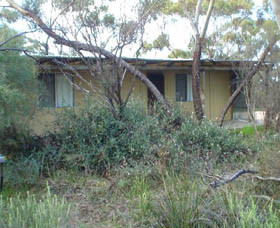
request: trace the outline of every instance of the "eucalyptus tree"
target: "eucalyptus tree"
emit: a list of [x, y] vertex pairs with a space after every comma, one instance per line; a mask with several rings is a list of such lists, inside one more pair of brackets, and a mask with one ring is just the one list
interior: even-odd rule
[[29, 55], [26, 47], [26, 39], [23, 35], [27, 32], [19, 33], [9, 27], [9, 25], [17, 20], [17, 15], [8, 10], [5, 9], [0, 11], [1, 18], [0, 25], [0, 137], [10, 134], [7, 131], [15, 133], [20, 127], [24, 127], [24, 123], [30, 119], [31, 117], [37, 102], [36, 98], [37, 88], [37, 84], [35, 80], [36, 71], [34, 63], [31, 59], [22, 53]]
[[[194, 61], [192, 70], [193, 88], [194, 106], [196, 116], [199, 120], [203, 118], [203, 112], [199, 90], [199, 63], [200, 57], [205, 58], [223, 60], [227, 59], [236, 60], [260, 60], [255, 64], [250, 66], [241, 64], [239, 72], [243, 72], [243, 79], [238, 86], [222, 109], [219, 119], [219, 125], [222, 125], [225, 115], [235, 100], [242, 90], [251, 80], [256, 74], [263, 64], [265, 59], [278, 39], [275, 33], [275, 23], [270, 19], [263, 17], [263, 10], [259, 10], [256, 18], [254, 1], [217, 0], [214, 2], [208, 1], [186, 0], [177, 2], [171, 1], [164, 10], [165, 14], [172, 15], [176, 14], [181, 16], [187, 22], [186, 26], [193, 27], [192, 39], [190, 43], [183, 49], [176, 49], [171, 51], [170, 57], [192, 57]], [[206, 40], [205, 36], [199, 38], [196, 27], [200, 19], [204, 24], [201, 34], [205, 34], [205, 29], [210, 21], [208, 12], [211, 11], [211, 4], [213, 4], [212, 9], [209, 34]], [[148, 47], [161, 48], [165, 45], [172, 49], [169, 40], [169, 36], [162, 36]], [[200, 18], [196, 13], [199, 12]]]
[[[53, 40], [56, 44], [70, 48], [72, 53], [81, 57], [83, 61], [89, 69], [91, 78], [90, 80], [85, 79], [79, 72], [72, 68], [72, 73], [83, 81], [95, 91], [100, 94], [109, 108], [115, 112], [115, 106], [122, 108], [125, 104], [128, 98], [122, 100], [120, 90], [126, 72], [130, 73], [146, 85], [166, 111], [170, 113], [171, 109], [164, 97], [149, 79], [135, 67], [125, 61], [122, 57], [125, 50], [136, 46], [141, 47], [146, 24], [152, 21], [156, 16], [157, 11], [161, 6], [162, 0], [156, 0], [119, 1], [109, 0], [105, 1], [83, 0], [71, 0], [45, 1], [43, 4], [33, 7], [37, 1], [28, 0], [27, 4], [20, 6], [12, 0], [7, 0], [11, 7], [20, 13], [35, 26]], [[92, 79], [97, 80], [101, 80], [101, 84], [106, 85], [101, 93], [98, 88], [91, 83]], [[43, 14], [46, 3], [51, 9], [52, 15]], [[106, 60], [111, 63], [109, 68], [103, 64]], [[94, 60], [87, 58], [89, 56], [94, 57]], [[111, 83], [107, 83], [111, 75]], [[105, 73], [108, 77], [102, 77]], [[117, 8], [119, 13], [115, 13]], [[79, 89], [84, 91], [83, 87]], [[94, 65], [92, 61], [96, 61]], [[66, 64], [57, 62], [59, 64]]]
[[[186, 22], [186, 27], [190, 27], [189, 31], [191, 31], [192, 38], [190, 43], [185, 45], [185, 47], [181, 49], [174, 49], [173, 51], [169, 41], [170, 34], [165, 35], [163, 34], [152, 44], [146, 44], [147, 49], [156, 48], [162, 48], [166, 45], [171, 50], [170, 57], [184, 57], [182, 58], [190, 57], [193, 59], [192, 74], [192, 81], [193, 103], [196, 116], [199, 121], [203, 120], [204, 114], [200, 91], [200, 59], [207, 57], [214, 58], [220, 45], [220, 52], [222, 48], [226, 48], [219, 39], [222, 32], [221, 30], [225, 28], [225, 22], [230, 22], [232, 18], [236, 18], [240, 17], [244, 18], [251, 14], [251, 10], [253, 6], [253, 1], [241, 0], [243, 1], [227, 0], [204, 1], [202, 0], [181, 0], [177, 2], [169, 1], [163, 11], [166, 15], [172, 16], [176, 15]], [[208, 37], [206, 36], [207, 30], [210, 29]], [[176, 27], [176, 22], [173, 23]], [[187, 37], [190, 34], [186, 34]]]

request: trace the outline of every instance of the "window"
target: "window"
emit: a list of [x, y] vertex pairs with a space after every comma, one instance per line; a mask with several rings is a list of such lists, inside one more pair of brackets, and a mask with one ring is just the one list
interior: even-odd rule
[[175, 95], [176, 101], [180, 101], [182, 102], [187, 101], [191, 101], [193, 100], [192, 95], [192, 83], [191, 76], [186, 74], [176, 74], [176, 77], [175, 82], [176, 80], [175, 87]]
[[62, 107], [73, 106], [73, 87], [66, 77], [63, 75], [47, 74], [43, 74], [39, 76], [40, 86], [41, 84], [41, 90], [39, 98], [39, 106], [42, 107]]

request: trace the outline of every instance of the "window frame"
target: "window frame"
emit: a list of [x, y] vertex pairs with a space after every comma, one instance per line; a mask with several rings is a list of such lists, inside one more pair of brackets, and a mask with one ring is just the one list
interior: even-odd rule
[[[56, 73], [42, 73], [44, 74], [39, 74], [38, 79], [39, 83], [44, 83], [43, 79], [43, 77], [46, 77], [47, 75], [53, 77], [52, 82], [53, 92], [52, 96], [51, 96], [53, 100], [53, 104], [50, 106], [42, 105], [40, 102], [40, 97], [44, 95], [41, 94], [41, 91], [39, 91], [38, 98], [38, 107], [41, 108], [61, 108], [70, 107], [74, 107], [74, 94], [75, 92], [74, 87], [71, 83], [72, 93], [72, 100], [71, 105], [66, 105], [58, 106], [57, 101], [57, 90], [58, 88], [56, 84], [57, 77], [66, 77], [62, 74]], [[73, 82], [73, 76], [69, 76], [71, 77], [71, 81]], [[44, 84], [43, 84], [43, 86], [47, 86]], [[50, 91], [48, 90], [47, 90], [48, 92]], [[68, 83], [70, 83], [69, 81]]]

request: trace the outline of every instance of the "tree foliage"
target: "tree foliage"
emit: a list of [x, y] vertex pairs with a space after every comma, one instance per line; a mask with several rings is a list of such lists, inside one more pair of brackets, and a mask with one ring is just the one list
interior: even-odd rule
[[[31, 113], [34, 107], [34, 102], [36, 105], [36, 93], [37, 84], [35, 78], [35, 67], [32, 60], [27, 57], [22, 55], [21, 52], [15, 51], [4, 51], [1, 49], [7, 49], [11, 48], [22, 49], [25, 41], [23, 37], [18, 37], [1, 46], [0, 53], [0, 107], [1, 105], [0, 114], [0, 130], [16, 126], [16, 124], [24, 123], [26, 119]], [[16, 35], [17, 33], [6, 25], [0, 25], [0, 43], [1, 43]]]

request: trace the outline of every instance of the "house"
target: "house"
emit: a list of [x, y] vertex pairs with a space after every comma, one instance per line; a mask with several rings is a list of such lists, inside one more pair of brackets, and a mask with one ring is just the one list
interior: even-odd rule
[[[41, 95], [39, 104], [40, 108], [37, 110], [31, 123], [31, 128], [36, 134], [41, 134], [47, 129], [49, 130], [54, 127], [53, 124], [55, 117], [55, 112], [59, 112], [64, 107], [73, 107], [77, 108], [84, 104], [85, 100], [85, 94], [71, 85], [68, 79], [62, 75], [62, 69], [68, 71], [67, 66], [58, 66], [57, 62], [66, 62], [81, 75], [85, 78], [89, 80], [89, 73], [88, 66], [84, 65], [80, 57], [45, 56], [39, 58], [40, 69], [41, 73], [39, 79], [44, 85], [46, 89], [45, 94]], [[193, 104], [191, 80], [191, 76], [192, 60], [176, 59], [147, 59], [125, 58], [126, 61], [135, 66], [149, 78], [164, 96], [170, 104], [174, 104], [180, 108], [183, 112], [193, 114]], [[232, 93], [232, 82], [235, 76], [234, 72], [240, 65], [241, 61], [218, 61], [202, 60], [201, 65], [201, 95], [204, 111], [207, 119], [215, 121], [218, 117], [225, 104]], [[147, 108], [153, 98], [154, 99], [147, 87], [139, 80], [136, 79], [132, 96], [136, 99], [140, 99]], [[123, 94], [128, 93], [129, 87], [133, 78], [129, 73], [125, 78], [123, 83], [122, 90]], [[70, 78], [74, 84], [80, 85], [87, 90], [90, 90], [89, 86], [82, 81], [79, 77]], [[227, 114], [224, 120], [232, 120], [234, 110], [232, 107]]]

